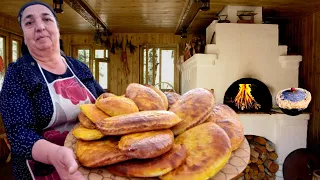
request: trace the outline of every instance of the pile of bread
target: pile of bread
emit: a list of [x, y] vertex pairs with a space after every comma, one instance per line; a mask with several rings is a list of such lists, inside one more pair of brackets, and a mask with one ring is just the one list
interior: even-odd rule
[[192, 180], [204, 180], [212, 177], [223, 168], [231, 156], [231, 152], [239, 148], [244, 139], [243, 128], [237, 114], [229, 107], [225, 105], [216, 105], [213, 93], [209, 90], [202, 88], [193, 89], [182, 95], [172, 92], [163, 92], [152, 86], [132, 83], [128, 85], [125, 95], [119, 96], [109, 93], [105, 93], [98, 97], [95, 104], [85, 104], [80, 106], [81, 111], [79, 115], [80, 125], [73, 129], [72, 134], [77, 138], [76, 149], [76, 156], [82, 166], [90, 168], [103, 167], [116, 176], [133, 177], [157, 177], [164, 180], [181, 180], [185, 179]]

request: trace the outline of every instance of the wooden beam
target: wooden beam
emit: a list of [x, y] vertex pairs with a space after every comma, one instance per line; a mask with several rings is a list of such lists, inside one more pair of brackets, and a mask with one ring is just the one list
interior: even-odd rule
[[177, 35], [181, 35], [181, 31], [185, 28], [188, 28], [190, 24], [196, 16], [200, 9], [200, 3], [197, 2], [197, 0], [187, 0], [184, 10], [182, 11], [182, 15], [180, 17], [178, 25], [177, 25], [175, 34]]
[[22, 32], [18, 22], [18, 19], [16, 18], [1, 12], [0, 13], [0, 27], [1, 25], [0, 29], [5, 31], [8, 32], [12, 33], [19, 36], [22, 36]]
[[66, 3], [72, 8], [95, 28], [97, 28], [97, 27], [99, 24], [101, 28], [107, 31], [108, 35], [112, 33], [109, 31], [107, 26], [96, 13], [89, 5], [85, 0], [64, 0], [65, 4]]

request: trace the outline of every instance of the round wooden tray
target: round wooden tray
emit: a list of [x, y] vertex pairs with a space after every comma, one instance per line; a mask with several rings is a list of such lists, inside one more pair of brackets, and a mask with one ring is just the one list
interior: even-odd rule
[[[232, 154], [228, 162], [221, 171], [217, 173], [214, 177], [210, 178], [210, 180], [229, 180], [235, 177], [241, 173], [246, 167], [249, 161], [250, 157], [250, 148], [248, 142], [245, 137], [245, 139], [242, 144], [236, 151], [232, 152]], [[91, 169], [83, 167], [82, 168], [78, 161], [79, 167], [79, 171], [84, 175], [86, 179], [91, 180], [160, 180], [157, 178], [131, 178], [115, 176], [111, 174], [104, 168], [97, 168]], [[64, 146], [71, 148], [75, 153], [75, 146], [77, 139], [72, 135], [71, 130], [69, 134], [68, 134], [64, 144]]]

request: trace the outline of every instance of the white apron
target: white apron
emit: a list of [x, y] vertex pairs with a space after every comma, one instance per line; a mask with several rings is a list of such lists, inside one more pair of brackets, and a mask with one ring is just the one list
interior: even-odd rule
[[[71, 77], [59, 78], [50, 83], [47, 79], [42, 69], [38, 64], [38, 66], [47, 84], [50, 94], [52, 100], [53, 106], [54, 111], [50, 122], [47, 127], [43, 129], [43, 137], [47, 140], [58, 145], [63, 146], [66, 138], [69, 132], [74, 126], [78, 121], [77, 117], [80, 111], [79, 105], [84, 104], [93, 103], [95, 102], [95, 98], [92, 94], [86, 87], [75, 75], [66, 62], [67, 69], [71, 71], [72, 75]], [[60, 178], [54, 167], [50, 165], [46, 165], [42, 163], [36, 162], [31, 160], [27, 160], [27, 164], [29, 168], [31, 174], [34, 180], [60, 180]]]

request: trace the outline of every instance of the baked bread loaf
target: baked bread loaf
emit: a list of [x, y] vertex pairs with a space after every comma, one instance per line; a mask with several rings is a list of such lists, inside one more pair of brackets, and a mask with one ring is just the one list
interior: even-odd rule
[[228, 161], [231, 155], [231, 145], [230, 140], [228, 136], [224, 130], [214, 123], [208, 122], [196, 126], [188, 130], [176, 137], [175, 144], [181, 144], [185, 146], [187, 150], [187, 157], [184, 163], [178, 167], [166, 174], [160, 177], [160, 179], [165, 180], [206, 180], [212, 177], [223, 168]]
[[207, 122], [216, 122], [218, 120], [229, 118], [235, 119], [239, 120], [239, 117], [237, 113], [231, 108], [228, 105], [224, 104], [217, 104], [219, 105], [215, 105], [212, 112], [210, 116], [207, 120]]
[[185, 160], [187, 155], [187, 151], [185, 147], [182, 145], [174, 145], [170, 151], [162, 155], [155, 158], [150, 159], [132, 160], [127, 161], [111, 165], [107, 167], [107, 170], [111, 173], [118, 176], [131, 177], [155, 177], [163, 175], [171, 171], [181, 165]]
[[207, 90], [203, 88], [198, 88], [190, 90], [183, 95], [182, 94], [181, 98], [168, 110], [178, 115], [182, 120], [179, 124], [175, 125], [172, 129], [172, 130], [176, 136], [182, 133], [188, 129], [193, 127], [205, 121], [209, 116], [212, 111], [213, 107], [214, 107], [215, 101], [212, 93]]
[[168, 108], [168, 100], [165, 94], [159, 89], [151, 85], [148, 84], [146, 85], [145, 86], [150, 88], [154, 90], [161, 98], [165, 109], [166, 111]]
[[97, 108], [95, 104], [83, 104], [81, 105], [80, 106], [80, 110], [84, 113], [86, 117], [90, 119], [93, 123], [95, 123], [108, 117], [110, 117], [98, 108]]
[[100, 167], [120, 162], [125, 161], [131, 159], [131, 158], [125, 155], [118, 147], [118, 139], [114, 138], [109, 138], [105, 140], [91, 141], [86, 141], [78, 140], [76, 144], [76, 155], [81, 165], [87, 167], [93, 168], [96, 167]]
[[78, 139], [84, 140], [87, 141], [97, 140], [100, 139], [105, 136], [105, 135], [100, 132], [99, 130], [95, 129], [89, 129], [84, 127], [80, 125], [80, 126], [77, 127], [72, 130], [72, 134]]
[[95, 129], [95, 124], [87, 117], [85, 115], [81, 110], [79, 114], [78, 113], [78, 118], [80, 122], [80, 124], [84, 126], [86, 128], [91, 129]]
[[231, 108], [227, 105], [223, 104], [220, 104], [215, 106], [210, 117], [207, 120], [207, 122], [212, 121], [210, 122], [214, 122], [223, 129], [224, 129], [230, 139], [233, 151], [239, 148], [243, 142], [245, 137], [244, 136], [244, 131], [242, 123], [240, 121], [238, 114]]
[[173, 105], [174, 103], [180, 99], [181, 95], [174, 92], [164, 92], [164, 93], [166, 96], [168, 100], [168, 108], [170, 109]]
[[120, 150], [124, 151], [126, 155], [133, 158], [142, 159], [153, 158], [161, 155], [167, 152], [172, 148], [174, 139], [174, 135], [170, 129], [165, 130], [155, 131], [150, 131], [146, 132], [130, 134], [122, 136], [119, 142], [118, 146]]
[[157, 110], [166, 110], [163, 102], [161, 97], [152, 89], [148, 87], [144, 86], [140, 84], [134, 83], [130, 83], [127, 88], [126, 91], [125, 97], [132, 99], [138, 107], [140, 111]]
[[135, 112], [139, 112], [139, 110], [135, 103], [130, 99], [125, 97], [117, 96], [111, 96], [113, 97], [109, 97], [96, 101], [95, 105], [102, 111], [110, 116], [116, 116], [120, 115], [133, 113]]
[[106, 135], [124, 135], [128, 134], [148, 131], [157, 130], [168, 129], [182, 121], [175, 113], [167, 111], [159, 110], [155, 110], [153, 111], [142, 111], [125, 115], [122, 115], [106, 118], [96, 123], [96, 128]]
[[96, 100], [96, 102], [108, 97], [112, 97], [117, 96], [115, 94], [106, 92], [106, 93], [101, 94]]

